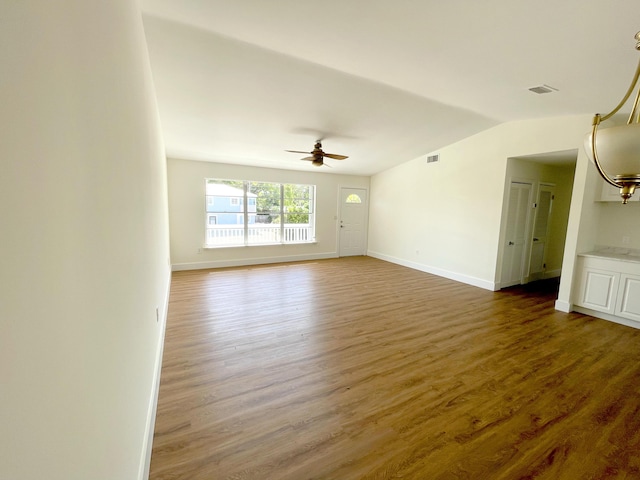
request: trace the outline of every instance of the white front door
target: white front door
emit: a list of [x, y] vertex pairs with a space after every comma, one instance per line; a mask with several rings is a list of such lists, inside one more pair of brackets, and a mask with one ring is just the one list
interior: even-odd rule
[[365, 255], [365, 249], [366, 233], [367, 227], [366, 223], [368, 208], [367, 189], [341, 188], [340, 197], [339, 241], [339, 256]]
[[500, 286], [502, 288], [523, 283], [526, 269], [525, 264], [527, 250], [526, 249], [527, 241], [528, 221], [531, 204], [531, 196], [532, 184], [528, 183], [511, 182], [508, 204], [507, 220], [501, 279]]

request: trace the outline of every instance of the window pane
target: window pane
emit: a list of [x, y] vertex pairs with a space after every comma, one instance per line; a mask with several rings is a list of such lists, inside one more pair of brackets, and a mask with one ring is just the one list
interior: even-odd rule
[[243, 208], [244, 186], [242, 181], [230, 180], [207, 180], [206, 185], [206, 207], [207, 219], [205, 245], [210, 246], [229, 246], [244, 245], [244, 212]]
[[249, 245], [264, 244], [281, 243], [281, 227], [279, 223], [263, 224], [257, 223], [255, 224], [249, 225], [247, 242]]
[[310, 216], [309, 214], [301, 213], [294, 213], [292, 214], [284, 214], [285, 224], [309, 224]]
[[314, 240], [314, 230], [310, 221], [312, 217], [308, 214], [284, 214], [285, 221], [284, 230], [284, 243], [294, 243], [309, 242]]
[[310, 199], [312, 196], [311, 192], [312, 186], [308, 185], [304, 185], [286, 184], [284, 187], [284, 194], [285, 198], [289, 198]]
[[285, 212], [310, 212], [310, 201], [307, 199], [299, 199], [296, 198], [292, 199], [285, 199]]
[[314, 200], [314, 187], [309, 185], [305, 185], [285, 184], [283, 188], [284, 205], [283, 212], [284, 223], [283, 240], [284, 243], [297, 243], [310, 242], [315, 240], [315, 233], [313, 212]]
[[249, 226], [247, 244], [258, 244], [281, 243], [281, 207], [280, 184], [261, 182], [248, 182], [248, 195], [255, 199], [255, 207], [251, 206], [250, 211], [256, 212], [256, 223]]
[[231, 213], [243, 212], [242, 201], [244, 194], [242, 181], [224, 180], [209, 180], [206, 185], [207, 208], [207, 212], [228, 213], [233, 215], [221, 215], [218, 219], [218, 224], [235, 224], [236, 215]]
[[280, 184], [269, 183], [249, 182], [248, 193], [256, 197], [256, 212], [259, 214], [280, 215]]

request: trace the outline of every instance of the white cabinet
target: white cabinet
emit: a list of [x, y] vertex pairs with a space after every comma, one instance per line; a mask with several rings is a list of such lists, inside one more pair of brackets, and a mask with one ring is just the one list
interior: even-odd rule
[[640, 322], [640, 276], [621, 273], [616, 305], [615, 314], [619, 316]]
[[620, 277], [619, 273], [596, 269], [584, 266], [580, 279], [579, 295], [576, 304], [580, 306], [607, 313], [614, 314], [618, 286]]
[[640, 262], [619, 260], [601, 257], [585, 256], [579, 256], [577, 265], [578, 279], [574, 299], [575, 306], [610, 315], [617, 317], [640, 322]]

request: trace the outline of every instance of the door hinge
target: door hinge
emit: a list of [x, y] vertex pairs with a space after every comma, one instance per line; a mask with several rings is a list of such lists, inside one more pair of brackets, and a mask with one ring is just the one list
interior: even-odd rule
[[533, 203], [532, 209], [533, 208], [537, 208], [537, 203]]

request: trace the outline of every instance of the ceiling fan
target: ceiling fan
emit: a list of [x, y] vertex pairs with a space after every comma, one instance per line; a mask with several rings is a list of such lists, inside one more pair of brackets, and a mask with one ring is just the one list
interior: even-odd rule
[[322, 149], [321, 141], [319, 140], [314, 144], [314, 149], [310, 152], [287, 150], [284, 151], [295, 153], [312, 154], [312, 156], [303, 158], [300, 160], [307, 161], [311, 161], [313, 166], [320, 167], [324, 165], [329, 166], [329, 165], [324, 164], [323, 159], [325, 157], [337, 160], [343, 160], [347, 158], [347, 156], [329, 153], [325, 153]]

